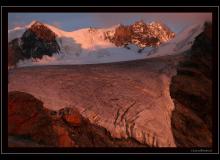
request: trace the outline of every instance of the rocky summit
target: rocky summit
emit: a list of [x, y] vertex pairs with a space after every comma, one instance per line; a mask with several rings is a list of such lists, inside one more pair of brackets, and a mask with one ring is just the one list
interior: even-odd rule
[[166, 25], [161, 22], [154, 22], [147, 24], [143, 21], [138, 21], [133, 24], [127, 26], [123, 25], [118, 26], [115, 30], [115, 32], [113, 36], [108, 36], [107, 34], [107, 38], [117, 46], [123, 46], [128, 44], [132, 44], [136, 45], [140, 48], [143, 48], [153, 46], [158, 46], [162, 43], [166, 42], [174, 38], [175, 37], [175, 33], [170, 30]]
[[16, 65], [16, 63], [20, 60], [28, 59], [33, 58], [33, 59], [40, 58], [44, 55], [52, 56], [52, 54], [59, 53], [60, 49], [60, 48], [56, 40], [56, 34], [43, 24], [37, 21], [36, 21], [23, 33], [22, 37], [14, 39], [8, 43], [8, 65], [11, 66]]

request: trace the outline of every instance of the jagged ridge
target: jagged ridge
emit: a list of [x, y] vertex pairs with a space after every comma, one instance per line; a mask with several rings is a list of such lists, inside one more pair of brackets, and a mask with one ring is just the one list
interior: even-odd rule
[[[93, 57], [88, 57], [88, 59], [98, 59], [101, 57], [106, 57], [110, 54], [115, 55], [117, 51], [117, 55], [126, 55], [122, 57], [135, 57], [131, 59], [135, 59], [137, 57], [137, 52], [141, 52], [145, 48], [152, 46], [157, 46], [161, 43], [169, 40], [174, 37], [174, 33], [169, 30], [164, 24], [155, 22], [148, 25], [143, 22], [137, 22], [129, 26], [115, 26], [111, 28], [104, 29], [90, 28], [83, 29], [76, 31], [70, 32], [66, 32], [52, 26], [42, 23], [38, 21], [34, 21], [26, 27], [25, 31], [20, 33], [23, 29], [9, 30], [9, 42], [8, 46], [9, 50], [9, 55], [14, 55], [8, 57], [15, 57], [15, 59], [9, 59], [9, 65], [15, 65], [18, 61], [27, 59], [31, 59], [37, 62], [43, 57], [47, 56], [49, 57], [56, 53], [64, 53], [65, 55], [69, 54], [73, 56], [73, 60], [81, 55], [85, 57], [89, 53], [93, 54]], [[129, 46], [125, 45], [130, 44], [136, 45], [137, 49], [133, 49]], [[120, 60], [122, 56], [120, 56], [116, 59]], [[121, 48], [120, 46], [126, 46], [125, 48]], [[108, 59], [112, 59], [110, 55]], [[15, 37], [14, 39], [10, 37]], [[19, 33], [17, 36], [16, 33]], [[18, 35], [21, 34], [20, 37]]]
[[115, 29], [115, 34], [112, 36], [107, 36], [108, 39], [117, 46], [121, 46], [129, 44], [134, 44], [138, 46], [139, 48], [143, 48], [153, 46], [158, 46], [162, 43], [166, 42], [174, 38], [175, 37], [175, 33], [170, 30], [166, 25], [161, 22], [153, 22], [149, 24], [147, 24], [142, 21], [138, 21], [133, 24], [127, 26], [121, 25]]

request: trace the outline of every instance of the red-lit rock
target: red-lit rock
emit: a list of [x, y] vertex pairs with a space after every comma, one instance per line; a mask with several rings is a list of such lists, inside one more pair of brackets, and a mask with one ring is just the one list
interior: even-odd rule
[[56, 135], [53, 130], [51, 126], [51, 121], [43, 107], [43, 103], [35, 98], [31, 95], [23, 92], [19, 92], [15, 91], [16, 92], [10, 92], [8, 95], [8, 134], [10, 135], [23, 136], [29, 137], [33, 140], [43, 144], [54, 145], [56, 140]]
[[59, 147], [71, 147], [75, 146], [75, 142], [73, 141], [72, 140], [69, 135], [69, 133], [66, 128], [63, 127], [59, 125], [53, 125], [53, 128], [55, 132], [57, 135], [57, 143]]
[[77, 112], [79, 111], [77, 111], [72, 108], [64, 108], [60, 110], [59, 111], [59, 115], [61, 115], [63, 120], [69, 124], [73, 126], [80, 126], [80, 125], [82, 121], [82, 119], [81, 115]]
[[81, 118], [79, 114], [72, 114], [70, 115], [64, 115], [63, 118], [65, 121], [74, 126], [80, 126], [81, 122]]

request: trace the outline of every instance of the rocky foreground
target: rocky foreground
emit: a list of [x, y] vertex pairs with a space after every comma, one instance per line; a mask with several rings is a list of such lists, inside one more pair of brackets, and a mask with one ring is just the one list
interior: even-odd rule
[[108, 132], [104, 128], [91, 124], [88, 119], [86, 119], [80, 115], [76, 109], [72, 108], [64, 108], [57, 111], [48, 110], [44, 107], [42, 102], [32, 96], [32, 95], [22, 92], [14, 91], [16, 92], [10, 92], [8, 96], [9, 100], [8, 109], [8, 121], [10, 125], [8, 126], [9, 140], [8, 138], [9, 147], [147, 147], [147, 145], [140, 144], [135, 140], [131, 138], [125, 140], [116, 139], [112, 138]]

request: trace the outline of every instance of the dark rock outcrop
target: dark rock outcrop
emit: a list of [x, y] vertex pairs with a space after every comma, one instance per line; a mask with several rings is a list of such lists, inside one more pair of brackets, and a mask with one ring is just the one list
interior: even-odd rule
[[56, 34], [47, 27], [41, 23], [40, 22], [36, 22], [30, 26], [23, 34], [21, 38], [17, 38], [8, 43], [8, 66], [14, 66], [20, 60], [28, 59], [33, 58], [33, 59], [40, 58], [45, 55], [50, 56], [55, 53], [59, 53], [60, 49], [60, 48], [56, 40]]
[[42, 58], [43, 54], [44, 55], [52, 56], [53, 53], [58, 53], [60, 49], [58, 44], [56, 41], [56, 34], [48, 28], [42, 24], [38, 22], [35, 22], [23, 35], [21, 38], [21, 43], [22, 41], [21, 47], [25, 58]]
[[182, 62], [178, 66], [177, 71], [177, 75], [172, 78], [172, 82], [170, 88], [171, 96], [174, 100], [175, 105], [175, 109], [172, 114], [172, 122], [173, 132], [176, 142], [177, 146], [182, 147], [212, 147], [212, 82], [212, 43], [211, 38], [212, 28], [211, 24], [207, 23], [206, 22], [204, 32], [197, 36], [191, 49]]
[[8, 42], [8, 66], [15, 66], [16, 64], [19, 60], [23, 60], [24, 58], [22, 50], [20, 46], [19, 45], [19, 40], [17, 39], [12, 40], [9, 44]]

